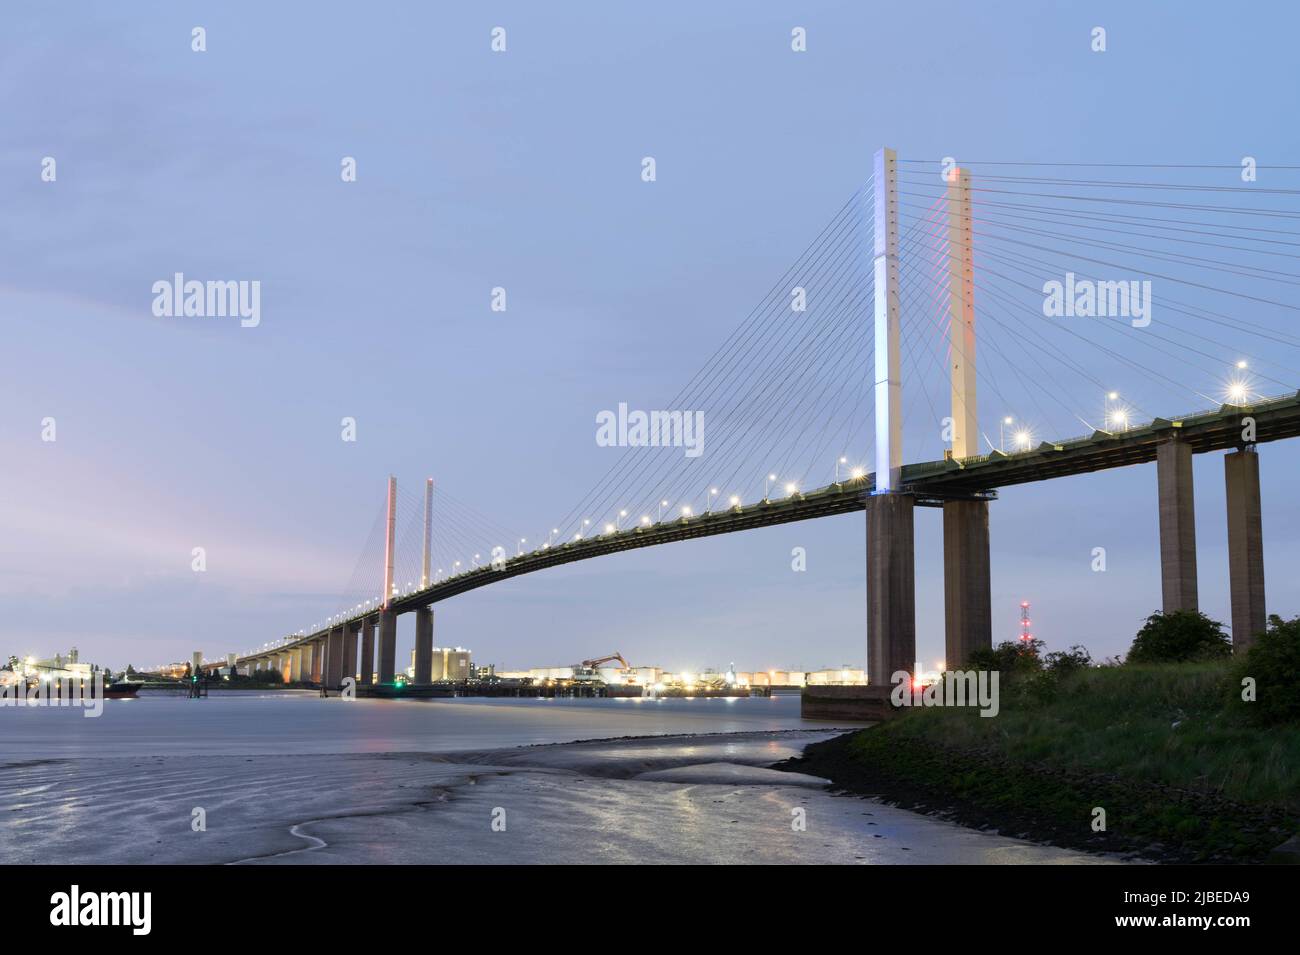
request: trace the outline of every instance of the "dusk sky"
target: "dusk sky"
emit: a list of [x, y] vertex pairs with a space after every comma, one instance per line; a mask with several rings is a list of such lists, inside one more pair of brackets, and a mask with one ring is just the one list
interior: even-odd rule
[[[314, 623], [339, 608], [394, 473], [413, 508], [426, 478], [502, 527], [536, 541], [576, 505], [621, 452], [595, 443], [595, 414], [619, 407], [663, 409], [870, 175], [874, 151], [891, 145], [901, 158], [1198, 164], [1300, 163], [1293, 47], [1300, 14], [1281, 5], [1234, 10], [1204, 3], [316, 4], [164, 3], [9, 3], [0, 40], [4, 129], [0, 173], [7, 244], [0, 266], [3, 372], [0, 442], [0, 655], [80, 650], [83, 659], [121, 668], [244, 650]], [[855, 514], [622, 554], [502, 582], [436, 605], [435, 644], [469, 646], [476, 662], [508, 668], [566, 664], [612, 652], [665, 669], [863, 667], [866, 647], [864, 516]], [[1016, 636], [1021, 599], [1033, 601], [1034, 631], [1054, 650], [1081, 642], [1098, 658], [1123, 652], [1160, 597], [1154, 464], [1002, 490], [990, 509], [994, 641]], [[1300, 443], [1260, 447], [1268, 611], [1300, 614], [1300, 506], [1293, 491]], [[1195, 459], [1201, 610], [1229, 620], [1222, 454]], [[191, 278], [261, 282], [261, 324], [245, 329], [236, 318], [155, 317], [152, 285], [179, 272]], [[917, 510], [917, 644], [927, 666], [943, 656], [941, 512]], [[1148, 410], [1173, 416], [1208, 404], [1125, 369], [1096, 366], [1097, 375]], [[908, 461], [938, 458], [929, 422], [908, 430]], [[1249, 320], [1290, 332], [1294, 316], [1257, 307]], [[1083, 427], [1039, 421], [1040, 438], [1076, 436]], [[414, 623], [400, 619], [398, 664], [408, 661]], [[980, 421], [994, 430], [1004, 410], [986, 393]], [[1260, 170], [1279, 188], [1300, 187], [1300, 174]], [[806, 27], [808, 52], [791, 51], [791, 28]], [[1108, 51], [1090, 50], [1090, 30], [1106, 27]], [[508, 289], [507, 311], [490, 310], [492, 288]], [[341, 181], [342, 157], [356, 157], [357, 181]], [[807, 572], [791, 571], [794, 546], [807, 549]], [[925, 364], [934, 394], [947, 396], [938, 368]], [[356, 418], [357, 441], [340, 440], [342, 418]], [[507, 52], [489, 48], [495, 26], [507, 29]], [[1090, 569], [1096, 546], [1107, 548], [1107, 572]], [[644, 156], [656, 158], [657, 181], [641, 180]], [[193, 27], [205, 27], [207, 51], [191, 50]], [[193, 548], [205, 548], [207, 571], [191, 570]], [[42, 181], [43, 158], [57, 160], [57, 180]], [[1300, 365], [1281, 344], [1269, 358]], [[1103, 403], [1075, 389], [1069, 401]]]

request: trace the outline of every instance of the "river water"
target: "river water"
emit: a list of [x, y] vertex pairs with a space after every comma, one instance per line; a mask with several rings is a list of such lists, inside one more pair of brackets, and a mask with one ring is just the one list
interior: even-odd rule
[[747, 699], [599, 700], [323, 700], [307, 692], [217, 693], [202, 701], [144, 692], [139, 700], [109, 701], [98, 719], [71, 708], [0, 706], [0, 854], [9, 861], [132, 863], [592, 862], [939, 863], [1097, 862], [1095, 857], [970, 830], [869, 800], [826, 793], [821, 781], [765, 768], [843, 730], [800, 719], [798, 696]]

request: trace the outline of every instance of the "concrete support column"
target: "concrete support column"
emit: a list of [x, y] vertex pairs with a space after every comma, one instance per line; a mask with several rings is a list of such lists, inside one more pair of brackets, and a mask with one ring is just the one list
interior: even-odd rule
[[290, 682], [293, 658], [292, 652], [286, 652], [280, 656], [278, 663], [278, 672], [280, 673], [282, 680], [286, 683]]
[[382, 610], [379, 616], [379, 632], [378, 641], [379, 659], [378, 663], [379, 683], [384, 684], [390, 684], [394, 681], [395, 669], [396, 633], [397, 614], [390, 610]]
[[1244, 653], [1253, 643], [1255, 636], [1266, 629], [1264, 570], [1262, 538], [1262, 519], [1258, 455], [1253, 447], [1247, 447], [1224, 456], [1226, 487], [1232, 634], [1234, 653]]
[[376, 618], [372, 616], [367, 616], [363, 623], [361, 646], [360, 684], [365, 685], [371, 684], [373, 680]]
[[888, 687], [893, 673], [901, 670], [912, 673], [915, 662], [915, 606], [913, 500], [910, 495], [892, 494], [876, 494], [868, 498], [866, 508], [867, 548], [867, 651], [868, 683]]
[[321, 684], [324, 673], [324, 655], [325, 643], [322, 639], [312, 642], [312, 682]]
[[357, 648], [359, 623], [351, 623], [345, 626], [342, 649], [342, 678], [355, 678], [357, 669]]
[[329, 631], [325, 659], [325, 677], [324, 682], [327, 687], [337, 687], [341, 684], [343, 673], [343, 647], [344, 627], [335, 627]]
[[290, 651], [290, 672], [289, 676], [290, 682], [300, 682], [302, 678], [303, 652], [302, 647], [297, 647]]
[[416, 625], [414, 655], [414, 669], [413, 684], [418, 685], [425, 685], [432, 682], [432, 658], [434, 618], [432, 608], [426, 607], [416, 611]]
[[945, 665], [950, 670], [962, 669], [974, 650], [992, 648], [988, 511], [988, 502], [980, 500], [947, 501], [943, 506], [944, 581], [945, 599]]
[[1190, 445], [1175, 438], [1161, 443], [1157, 449], [1158, 506], [1162, 578], [1163, 609], [1165, 613], [1198, 609], [1192, 454]]

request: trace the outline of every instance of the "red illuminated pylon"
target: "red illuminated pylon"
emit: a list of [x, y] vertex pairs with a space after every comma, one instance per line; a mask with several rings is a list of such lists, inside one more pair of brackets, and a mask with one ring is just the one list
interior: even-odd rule
[[1026, 643], [1033, 639], [1032, 635], [1029, 629], [1031, 622], [1029, 618], [1028, 612], [1030, 605], [1028, 601], [1022, 601], [1020, 605], [1021, 609], [1021, 632], [1020, 639]]

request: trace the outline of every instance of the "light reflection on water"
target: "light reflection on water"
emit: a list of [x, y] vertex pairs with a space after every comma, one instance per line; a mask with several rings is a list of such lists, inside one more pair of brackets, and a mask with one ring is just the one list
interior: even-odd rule
[[143, 690], [138, 700], [108, 700], [102, 717], [88, 720], [79, 709], [0, 707], [0, 759], [194, 753], [225, 755], [445, 751], [494, 748], [626, 736], [723, 733], [826, 728], [824, 723], [800, 720], [798, 695], [778, 695], [770, 698], [610, 699], [543, 700], [529, 699], [367, 700], [321, 699], [310, 691], [216, 692], [202, 701]]

